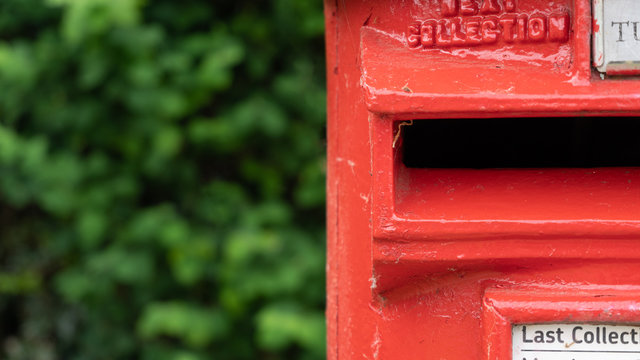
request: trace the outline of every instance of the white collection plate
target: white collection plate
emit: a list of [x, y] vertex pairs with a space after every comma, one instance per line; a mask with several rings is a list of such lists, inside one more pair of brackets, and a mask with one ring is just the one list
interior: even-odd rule
[[624, 325], [588, 324], [575, 323], [573, 324], [538, 324], [512, 325], [512, 360], [640, 360], [640, 326]]
[[593, 0], [593, 64], [601, 72], [632, 75], [640, 72], [640, 0]]

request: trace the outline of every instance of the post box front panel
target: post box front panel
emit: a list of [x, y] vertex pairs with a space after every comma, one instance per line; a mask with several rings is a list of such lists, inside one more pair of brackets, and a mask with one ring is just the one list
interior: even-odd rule
[[640, 171], [631, 163], [601, 167], [461, 168], [407, 166], [404, 161], [405, 130], [423, 121], [446, 120], [520, 119], [619, 116], [632, 117], [640, 114], [640, 82], [635, 76], [620, 76], [600, 71], [593, 60], [591, 1], [559, 1], [389, 1], [325, 1], [327, 21], [328, 91], [328, 345], [330, 359], [513, 359], [513, 329], [526, 324], [609, 325], [630, 326], [640, 323], [640, 245]]

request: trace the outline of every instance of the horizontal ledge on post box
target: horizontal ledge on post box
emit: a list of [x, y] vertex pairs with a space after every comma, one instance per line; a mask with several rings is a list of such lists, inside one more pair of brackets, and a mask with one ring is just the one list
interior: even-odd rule
[[373, 242], [372, 257], [374, 262], [388, 264], [431, 262], [454, 264], [485, 262], [495, 263], [499, 261], [546, 259], [550, 260], [559, 259], [621, 260], [625, 259], [630, 260], [640, 259], [640, 237], [610, 238], [570, 238], [530, 239], [519, 237], [514, 237], [510, 239], [478, 239], [459, 241], [452, 239], [448, 241], [414, 242], [401, 242], [377, 239]]
[[[570, 312], [572, 322], [581, 321], [609, 320], [636, 321], [640, 320], [640, 314], [635, 309], [640, 300], [640, 289], [625, 289], [606, 287], [602, 287], [594, 289], [586, 289], [578, 287], [566, 289], [547, 289], [543, 288], [525, 289], [512, 289], [506, 290], [489, 288], [485, 291], [484, 302], [485, 306], [492, 307], [502, 316], [517, 323], [554, 322], [567, 321], [562, 317]], [[600, 318], [605, 315], [605, 319]]]
[[396, 218], [390, 221], [380, 220], [374, 227], [373, 238], [392, 240], [399, 242], [477, 239], [501, 239], [505, 238], [538, 239], [569, 238], [573, 239], [590, 238], [608, 238], [606, 239], [637, 237], [640, 239], [640, 220], [604, 220], [598, 219], [562, 220], [412, 220]]
[[[547, 57], [521, 58], [504, 50], [508, 60], [498, 60], [486, 50], [469, 49], [444, 50], [440, 49], [418, 50], [408, 48], [398, 37], [367, 26], [361, 29], [361, 82], [369, 111], [381, 114], [450, 114], [453, 109], [461, 113], [486, 114], [504, 116], [515, 113], [529, 112], [539, 114], [551, 113], [576, 114], [587, 112], [591, 115], [604, 114], [640, 114], [640, 82], [627, 79], [608, 79], [604, 81], [594, 78], [589, 68], [589, 53], [586, 54], [586, 61], [577, 61], [558, 71], [555, 55]], [[575, 51], [575, 44], [571, 50], [557, 50], [568, 52]], [[570, 55], [562, 53], [559, 57]]]
[[447, 114], [439, 117], [453, 117], [451, 112], [452, 102], [456, 103], [457, 117], [478, 117], [478, 114], [483, 114], [487, 117], [506, 117], [519, 116], [525, 112], [527, 117], [548, 116], [562, 116], [588, 113], [589, 116], [640, 116], [640, 87], [635, 88], [636, 93], [624, 95], [624, 100], [618, 95], [577, 95], [555, 96], [550, 94], [546, 95], [512, 95], [490, 94], [467, 94], [453, 95], [426, 93], [414, 94], [407, 94], [397, 91], [380, 90], [367, 87], [365, 92], [368, 110], [374, 113], [385, 114], [393, 114], [399, 117], [404, 117], [410, 114], [422, 117], [433, 114]]

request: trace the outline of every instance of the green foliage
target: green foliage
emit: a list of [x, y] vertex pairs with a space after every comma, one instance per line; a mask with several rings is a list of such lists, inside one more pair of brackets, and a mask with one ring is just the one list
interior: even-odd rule
[[0, 359], [142, 359], [165, 360], [324, 358], [324, 193], [323, 142], [325, 113], [323, 45], [323, 17], [320, 1], [294, 0], [216, 2], [200, 0], [4, 0], [0, 2], [0, 319]]

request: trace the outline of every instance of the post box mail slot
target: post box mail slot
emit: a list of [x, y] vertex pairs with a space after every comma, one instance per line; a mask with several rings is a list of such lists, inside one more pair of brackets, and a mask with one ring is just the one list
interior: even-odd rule
[[[606, 351], [639, 351], [624, 344], [596, 344], [604, 330], [632, 342], [631, 332], [640, 324], [640, 140], [640, 79], [633, 72], [634, 55], [606, 50], [613, 27], [607, 26], [603, 42], [595, 41], [605, 21], [623, 22], [609, 17], [607, 2], [628, 0], [603, 0], [604, 18], [596, 14], [599, 8], [590, 0], [423, 0], [326, 1], [328, 97], [328, 346], [330, 359], [483, 359], [490, 360], [611, 359]], [[630, 17], [627, 34], [632, 39], [633, 21]], [[596, 58], [598, 49], [603, 51], [603, 61]], [[566, 336], [576, 328], [575, 340]]]

